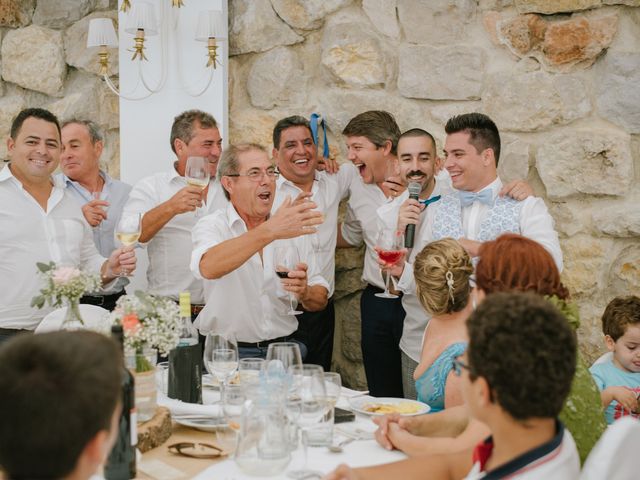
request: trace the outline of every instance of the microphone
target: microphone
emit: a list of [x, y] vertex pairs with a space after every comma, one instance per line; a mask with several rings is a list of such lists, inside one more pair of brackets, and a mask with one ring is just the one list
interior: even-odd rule
[[[405, 248], [413, 248], [414, 242], [415, 230], [416, 224], [409, 224], [406, 226], [405, 237]], [[419, 195], [422, 190], [422, 185], [417, 182], [412, 182], [408, 184], [409, 198], [412, 199], [417, 200], [419, 199]]]

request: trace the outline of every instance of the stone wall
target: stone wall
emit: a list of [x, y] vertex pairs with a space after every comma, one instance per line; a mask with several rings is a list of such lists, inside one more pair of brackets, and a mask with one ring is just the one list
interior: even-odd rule
[[[95, 17], [109, 17], [117, 21], [117, 0], [0, 0], [0, 69], [2, 77], [0, 81], [0, 147], [0, 159], [6, 159], [6, 141], [12, 120], [21, 109], [31, 107], [41, 107], [49, 109], [62, 120], [76, 117], [93, 119], [104, 129], [106, 138], [105, 149], [102, 158], [108, 173], [119, 178], [119, 106], [118, 97], [111, 93], [98, 75], [97, 57], [94, 52], [87, 52], [86, 42], [89, 20]], [[110, 74], [118, 75], [118, 59], [117, 50], [112, 50]]]
[[[394, 113], [402, 130], [419, 126], [432, 132], [441, 143], [444, 139], [443, 125], [451, 115], [479, 110], [493, 117], [503, 134], [503, 152], [499, 170], [504, 179], [526, 178], [547, 203], [555, 219], [565, 257], [564, 279], [581, 308], [582, 324], [579, 333], [583, 351], [592, 359], [603, 350], [599, 320], [607, 301], [616, 295], [640, 293], [640, 225], [638, 176], [640, 172], [640, 7], [640, 0], [230, 0], [230, 140], [250, 140], [269, 145], [273, 123], [286, 115], [321, 112], [328, 121], [333, 152], [343, 161], [345, 152], [340, 132], [351, 117], [368, 109], [383, 109]], [[359, 343], [359, 305], [361, 249], [337, 252], [337, 305], [336, 367], [351, 386], [365, 386]]]
[[[504, 179], [526, 178], [547, 203], [556, 221], [565, 257], [564, 279], [580, 306], [583, 320], [579, 333], [583, 350], [592, 359], [602, 350], [599, 318], [610, 297], [640, 292], [640, 187], [640, 0], [229, 0], [230, 140], [270, 144], [273, 123], [286, 115], [322, 112], [328, 121], [333, 154], [345, 160], [341, 131], [351, 117], [367, 109], [383, 109], [394, 113], [402, 130], [417, 126], [431, 131], [442, 145], [445, 121], [457, 112], [482, 111], [494, 118], [503, 134], [503, 153], [499, 169]], [[99, 79], [94, 57], [84, 49], [88, 20], [94, 16], [117, 18], [116, 0], [0, 0], [0, 136], [6, 138], [12, 117], [25, 106], [44, 106], [62, 117], [84, 116], [96, 119], [107, 130], [106, 168], [118, 177], [118, 100]], [[359, 305], [361, 250], [349, 249], [337, 253], [336, 306], [337, 311], [336, 366], [349, 385], [365, 386], [359, 343]], [[117, 76], [117, 55], [112, 55], [113, 74]], [[0, 142], [0, 158], [6, 157], [5, 142]]]

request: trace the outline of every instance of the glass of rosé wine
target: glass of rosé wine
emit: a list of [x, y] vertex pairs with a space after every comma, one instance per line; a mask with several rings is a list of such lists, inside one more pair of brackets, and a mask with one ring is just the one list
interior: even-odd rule
[[[377, 236], [376, 249], [380, 261], [384, 263], [386, 267], [391, 267], [397, 263], [403, 256], [404, 238], [403, 232], [395, 229], [382, 229]], [[385, 291], [381, 293], [376, 293], [375, 296], [382, 298], [398, 298], [398, 296], [390, 293], [389, 286], [391, 274], [388, 269], [383, 268], [383, 273], [386, 272]]]

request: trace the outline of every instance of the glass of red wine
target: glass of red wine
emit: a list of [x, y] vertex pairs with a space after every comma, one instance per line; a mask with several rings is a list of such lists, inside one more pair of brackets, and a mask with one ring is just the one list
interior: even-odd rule
[[[274, 249], [274, 260], [275, 272], [278, 277], [282, 279], [288, 278], [289, 271], [296, 269], [296, 265], [300, 263], [300, 259], [297, 247], [293, 245], [287, 245], [285, 246], [279, 246]], [[304, 312], [295, 309], [293, 302], [294, 297], [293, 293], [289, 292], [289, 297], [290, 309], [286, 314], [293, 315], [297, 315]]]
[[[387, 267], [391, 267], [397, 263], [401, 258], [403, 254], [404, 240], [404, 233], [395, 229], [382, 229], [377, 236], [376, 249], [379, 258]], [[381, 293], [376, 293], [375, 296], [382, 298], [398, 298], [398, 296], [390, 293], [389, 286], [391, 274], [388, 269], [383, 268], [381, 272], [386, 273], [385, 291]]]

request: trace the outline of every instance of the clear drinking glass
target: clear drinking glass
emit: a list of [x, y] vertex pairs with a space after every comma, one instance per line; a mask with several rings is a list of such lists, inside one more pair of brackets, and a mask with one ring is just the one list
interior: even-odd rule
[[233, 335], [224, 335], [209, 333], [205, 339], [204, 361], [209, 373], [216, 377], [220, 384], [221, 388], [221, 396], [223, 395], [228, 381], [236, 371], [238, 367], [238, 352], [237, 343]]
[[[393, 229], [382, 229], [378, 235], [376, 243], [376, 250], [381, 261], [385, 262], [388, 267], [395, 265], [402, 257], [404, 244], [404, 236], [403, 232]], [[385, 290], [383, 293], [376, 293], [375, 296], [382, 298], [398, 298], [398, 296], [390, 293], [389, 288], [391, 274], [388, 269], [382, 268], [381, 273], [386, 273]]]
[[[141, 234], [141, 224], [142, 214], [138, 212], [123, 211], [118, 222], [115, 232], [117, 238], [123, 246], [132, 246], [136, 244]], [[121, 268], [120, 276], [124, 277], [128, 276], [128, 272]]]
[[[185, 169], [185, 178], [188, 184], [199, 188], [203, 191], [209, 184], [210, 178], [209, 161], [204, 157], [188, 157]], [[204, 206], [202, 207], [196, 207], [195, 216], [198, 217], [202, 215], [204, 211]]]
[[[300, 261], [299, 253], [297, 247], [293, 245], [288, 245], [286, 246], [279, 246], [274, 249], [274, 260], [275, 272], [278, 277], [282, 279], [286, 279], [289, 271], [296, 269], [296, 266]], [[297, 315], [304, 312], [294, 309], [293, 303], [294, 295], [289, 292], [289, 297], [290, 309], [286, 314], [293, 315]]]
[[238, 367], [240, 384], [245, 385], [259, 382], [259, 378], [260, 372], [263, 368], [265, 360], [261, 358], [244, 358], [239, 360], [239, 369]]
[[290, 478], [299, 479], [316, 475], [323, 476], [320, 472], [313, 471], [308, 468], [308, 430], [321, 421], [326, 411], [326, 391], [323, 370], [321, 366], [317, 365], [304, 364], [302, 365], [295, 365], [290, 368], [293, 379], [293, 393], [289, 395], [286, 407], [292, 417], [297, 417], [296, 422], [302, 433], [302, 441], [304, 453], [304, 465], [302, 469], [289, 471], [287, 474]]

